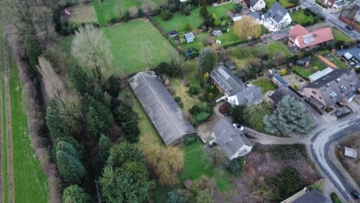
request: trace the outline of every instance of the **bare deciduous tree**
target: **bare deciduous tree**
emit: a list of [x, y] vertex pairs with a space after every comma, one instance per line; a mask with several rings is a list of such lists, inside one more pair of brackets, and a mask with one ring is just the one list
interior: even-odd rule
[[144, 12], [147, 13], [151, 13], [158, 5], [152, 1], [150, 0], [145, 0], [142, 2], [142, 6], [141, 6]]
[[142, 45], [142, 48], [141, 46], [143, 60], [144, 60], [147, 66], [146, 68], [147, 70], [151, 69], [152, 63], [152, 45], [151, 47], [150, 43], [146, 42]]
[[133, 7], [129, 8], [130, 17], [133, 18], [137, 18], [138, 14], [138, 9], [136, 7]]
[[157, 176], [160, 185], [175, 185], [178, 181], [177, 177], [177, 173], [182, 170], [184, 163], [184, 152], [177, 147], [166, 147], [158, 145], [150, 145], [144, 149], [144, 154], [150, 169], [151, 167]]
[[234, 30], [234, 32], [239, 38], [248, 39], [256, 38], [260, 36], [261, 30], [261, 25], [252, 17], [248, 16], [244, 16], [241, 20], [235, 22], [233, 26]]
[[[20, 51], [25, 44], [25, 36], [30, 35], [36, 39], [44, 49], [44, 46], [50, 42], [55, 40], [56, 35], [54, 31], [54, 26], [52, 22], [52, 16], [53, 12], [43, 0], [5, 0], [4, 4], [6, 11], [4, 14], [6, 19], [6, 28], [11, 38], [11, 42], [15, 42]], [[22, 52], [21, 55], [25, 55], [25, 52]]]
[[108, 40], [102, 31], [94, 27], [93, 25], [88, 24], [79, 29], [75, 34], [71, 50], [71, 52], [74, 57], [83, 68], [93, 75], [93, 76], [97, 81], [100, 86], [105, 79], [110, 75], [113, 56], [110, 49], [110, 44]]

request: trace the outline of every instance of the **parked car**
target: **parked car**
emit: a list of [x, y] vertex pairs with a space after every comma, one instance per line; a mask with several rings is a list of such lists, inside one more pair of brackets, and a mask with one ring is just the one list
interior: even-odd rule
[[357, 190], [352, 190], [354, 191], [351, 191], [351, 195], [356, 199], [360, 199], [360, 195], [359, 192], [355, 191]]
[[235, 128], [240, 130], [243, 131], [243, 126], [242, 126], [239, 124], [233, 124], [233, 125]]
[[351, 31], [355, 28], [351, 27], [353, 26], [347, 25], [344, 27]]

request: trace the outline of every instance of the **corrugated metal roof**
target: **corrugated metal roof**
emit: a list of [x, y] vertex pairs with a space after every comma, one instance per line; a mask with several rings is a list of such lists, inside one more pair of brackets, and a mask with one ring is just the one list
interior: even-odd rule
[[176, 144], [180, 142], [184, 139], [190, 136], [196, 132], [192, 125], [183, 117], [183, 113], [162, 83], [157, 77], [153, 71], [147, 72], [139, 72], [128, 81], [132, 89], [160, 136], [166, 146]]

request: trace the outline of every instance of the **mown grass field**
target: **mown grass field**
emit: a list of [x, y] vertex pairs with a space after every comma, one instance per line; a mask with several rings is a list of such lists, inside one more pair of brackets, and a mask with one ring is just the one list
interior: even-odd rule
[[264, 94], [269, 91], [273, 91], [277, 89], [277, 87], [271, 82], [266, 78], [261, 78], [257, 80], [252, 82], [252, 84], [261, 88], [262, 89], [262, 93]]
[[[146, 47], [150, 50], [152, 57], [152, 66], [155, 66], [161, 62], [168, 61], [170, 57], [170, 53], [177, 52], [171, 45], [149, 21], [141, 19], [133, 20], [126, 23], [122, 23], [109, 27], [102, 28], [103, 31], [110, 43], [111, 51], [114, 57], [112, 65], [115, 72], [119, 71], [126, 74], [132, 73], [144, 70], [148, 67], [144, 58], [144, 47]], [[73, 36], [63, 39], [63, 49], [70, 55]]]
[[71, 11], [71, 15], [69, 21], [72, 24], [79, 24], [89, 22], [98, 22], [98, 18], [94, 7], [93, 4], [79, 4], [77, 5], [68, 9]]
[[12, 137], [13, 159], [14, 181], [14, 190], [15, 202], [24, 203], [32, 202], [43, 203], [47, 203], [49, 199], [49, 189], [47, 183], [47, 179], [38, 159], [37, 158], [34, 153], [34, 149], [32, 148], [27, 125], [27, 118], [23, 111], [22, 85], [18, 76], [18, 69], [14, 61], [11, 58], [10, 65], [11, 73], [9, 83], [10, 87], [11, 113], [11, 129]]
[[314, 59], [310, 61], [309, 65], [310, 67], [314, 67], [314, 66], [318, 67], [318, 70], [323, 70], [327, 68], [328, 66], [319, 60], [318, 59]]
[[[204, 18], [200, 15], [200, 7], [195, 8], [197, 9], [192, 10], [190, 15], [186, 16], [180, 13], [175, 13], [171, 19], [167, 21], [162, 20], [160, 16], [161, 15], [154, 16], [155, 21], [167, 32], [177, 29], [180, 32], [185, 32], [184, 26], [188, 21], [194, 30], [204, 22]], [[212, 7], [208, 7], [208, 13], [211, 14], [215, 14], [217, 18], [218, 18], [226, 16], [226, 11], [231, 10], [235, 7], [232, 3], [228, 3], [220, 6]]]

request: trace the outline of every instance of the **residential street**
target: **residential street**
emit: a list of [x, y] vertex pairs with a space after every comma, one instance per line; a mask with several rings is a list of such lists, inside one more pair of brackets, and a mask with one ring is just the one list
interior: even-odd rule
[[330, 14], [328, 10], [323, 9], [319, 6], [315, 5], [314, 1], [310, 0], [300, 0], [300, 1], [303, 6], [308, 8], [314, 12], [317, 13], [321, 14], [326, 20], [335, 26], [341, 31], [347, 35], [350, 36], [355, 39], [360, 39], [360, 34], [356, 31], [355, 30], [351, 31], [347, 30], [345, 27], [346, 24], [338, 19], [338, 15], [340, 14]]
[[[257, 138], [251, 140], [254, 142], [258, 142], [262, 144], [292, 144], [299, 143], [307, 145], [307, 150], [309, 157], [315, 164], [320, 171], [322, 175], [325, 179], [329, 179], [334, 185], [343, 197], [342, 199], [346, 200], [346, 202], [350, 202], [354, 201], [350, 194], [353, 189], [353, 185], [356, 186], [351, 179], [350, 181], [354, 184], [349, 184], [348, 182], [329, 159], [329, 148], [332, 143], [342, 138], [351, 133], [356, 131], [360, 131], [360, 113], [356, 112], [352, 114], [347, 116], [342, 119], [338, 120], [322, 125], [316, 129], [312, 135], [307, 138], [303, 139], [295, 138], [296, 137], [288, 138], [284, 138], [276, 137], [258, 132], [253, 130], [245, 127], [243, 131]], [[332, 188], [331, 184], [324, 187]]]

